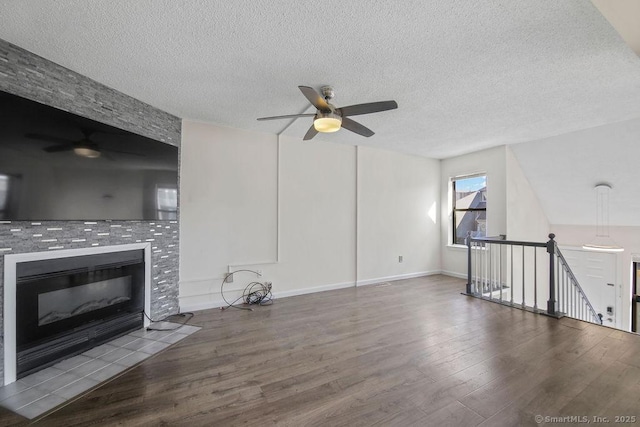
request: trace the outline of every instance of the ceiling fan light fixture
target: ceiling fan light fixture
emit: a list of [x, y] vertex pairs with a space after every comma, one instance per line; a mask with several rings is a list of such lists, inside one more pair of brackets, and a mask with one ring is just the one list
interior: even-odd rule
[[87, 147], [74, 147], [73, 150], [76, 155], [87, 158], [97, 158], [101, 155], [100, 151]]
[[314, 127], [318, 132], [327, 133], [337, 132], [341, 127], [342, 121], [342, 117], [332, 112], [318, 112], [314, 121]]

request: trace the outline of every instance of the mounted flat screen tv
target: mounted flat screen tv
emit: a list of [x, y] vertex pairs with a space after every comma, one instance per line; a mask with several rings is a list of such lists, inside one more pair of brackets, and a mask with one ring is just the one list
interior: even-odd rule
[[169, 220], [177, 218], [178, 164], [178, 148], [174, 146], [82, 117], [17, 96], [0, 91], [0, 220]]

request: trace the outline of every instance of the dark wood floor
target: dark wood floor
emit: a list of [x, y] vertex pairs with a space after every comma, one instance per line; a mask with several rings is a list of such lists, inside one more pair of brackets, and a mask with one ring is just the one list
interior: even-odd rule
[[[140, 425], [232, 425], [411, 426], [501, 426], [536, 425], [535, 417], [587, 416], [594, 426], [593, 416], [608, 417], [612, 426], [619, 416], [640, 417], [640, 336], [568, 319], [559, 320], [460, 295], [464, 281], [444, 276], [434, 276], [360, 288], [340, 290], [288, 298], [251, 312], [210, 310], [198, 312], [191, 322], [203, 329], [117, 378], [41, 419], [40, 424], [49, 426]], [[0, 425], [24, 425], [26, 420], [1, 409]]]

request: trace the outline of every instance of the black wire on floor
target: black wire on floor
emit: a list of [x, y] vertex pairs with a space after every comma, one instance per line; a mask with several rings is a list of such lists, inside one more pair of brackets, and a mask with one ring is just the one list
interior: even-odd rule
[[[174, 331], [179, 329], [187, 323], [194, 315], [194, 314], [190, 312], [180, 313], [169, 315], [164, 318], [160, 320], [153, 320], [149, 317], [145, 311], [143, 311], [144, 315], [151, 323], [146, 329], [150, 331]], [[174, 323], [178, 323], [171, 319], [175, 317], [182, 317], [183, 319], [177, 326], [170, 328], [154, 328], [152, 327], [154, 323], [169, 322]]]
[[258, 271], [244, 269], [231, 272], [226, 275], [222, 281], [221, 286], [221, 295], [227, 306], [220, 309], [223, 310], [231, 307], [242, 310], [253, 311], [253, 309], [249, 307], [244, 307], [236, 305], [237, 302], [241, 300], [243, 304], [250, 305], [271, 305], [273, 302], [273, 296], [271, 292], [271, 282], [250, 282], [244, 289], [242, 295], [231, 302], [228, 301], [224, 295], [224, 286], [228, 279], [236, 273], [243, 272], [248, 272], [253, 273], [260, 277], [261, 275]]
[[261, 283], [263, 282], [251, 282], [244, 289], [242, 297], [245, 304], [271, 305], [273, 302], [271, 290], [271, 283], [269, 282]]

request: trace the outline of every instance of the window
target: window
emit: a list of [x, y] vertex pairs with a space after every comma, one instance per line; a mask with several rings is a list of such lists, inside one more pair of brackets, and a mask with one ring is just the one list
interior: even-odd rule
[[452, 240], [454, 244], [464, 245], [466, 236], [470, 232], [472, 237], [486, 237], [486, 219], [487, 197], [486, 175], [482, 175], [477, 175], [458, 177], [452, 179], [452, 227], [453, 231]]
[[166, 188], [158, 187], [156, 190], [156, 205], [159, 220], [177, 220], [177, 208], [178, 204], [177, 199], [177, 188]]

